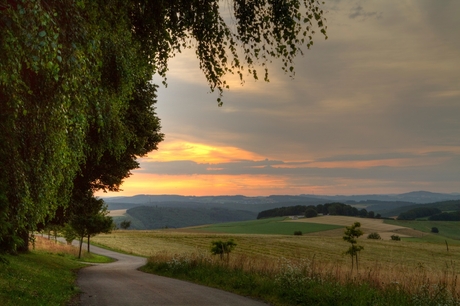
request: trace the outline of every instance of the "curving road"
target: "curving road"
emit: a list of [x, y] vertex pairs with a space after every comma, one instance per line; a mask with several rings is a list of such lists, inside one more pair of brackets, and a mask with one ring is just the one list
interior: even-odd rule
[[99, 264], [80, 269], [78, 276], [77, 283], [82, 292], [80, 296], [80, 305], [108, 305], [115, 306], [122, 305], [198, 305], [202, 306], [219, 305], [267, 305], [261, 302], [220, 290], [187, 282], [146, 273], [136, 270], [147, 262], [145, 258], [127, 255], [91, 246], [92, 252], [114, 258], [116, 262], [105, 264]]

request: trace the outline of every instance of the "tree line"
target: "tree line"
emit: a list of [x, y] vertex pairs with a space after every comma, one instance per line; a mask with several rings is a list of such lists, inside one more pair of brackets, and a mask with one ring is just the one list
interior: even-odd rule
[[[181, 0], [175, 1], [153, 0], [118, 0], [114, 1], [92, 0], [6, 0], [0, 2], [0, 176], [0, 251], [15, 252], [28, 251], [28, 233], [53, 225], [69, 224], [81, 236], [89, 237], [109, 223], [104, 202], [94, 196], [96, 191], [118, 191], [123, 181], [139, 166], [137, 158], [157, 149], [163, 138], [155, 108], [157, 87], [150, 82], [153, 74], [162, 76], [165, 84], [168, 60], [183, 49], [194, 48], [211, 90], [219, 93], [218, 104], [222, 105], [221, 94], [228, 86], [225, 80], [225, 74], [237, 74], [243, 82], [243, 73], [258, 80], [261, 66], [263, 78], [268, 81], [268, 71], [265, 64], [275, 58], [281, 59], [283, 70], [292, 75], [294, 71], [293, 58], [302, 52], [301, 45], [309, 48], [313, 43], [312, 37], [316, 27], [326, 38], [326, 28], [320, 1], [291, 2], [262, 0], [258, 1], [237, 0], [226, 2], [233, 15], [230, 19], [221, 12], [220, 1]], [[233, 20], [234, 24], [227, 24], [225, 20]], [[93, 226], [100, 221], [102, 226]]]
[[276, 208], [262, 211], [258, 214], [257, 219], [266, 218], [288, 216], [293, 216], [300, 215], [308, 217], [315, 217], [317, 214], [328, 215], [359, 216], [359, 217], [370, 218], [381, 218], [381, 214], [375, 214], [374, 211], [368, 211], [364, 208], [358, 209], [347, 204], [336, 202], [334, 203], [330, 203], [314, 205], [300, 205]]

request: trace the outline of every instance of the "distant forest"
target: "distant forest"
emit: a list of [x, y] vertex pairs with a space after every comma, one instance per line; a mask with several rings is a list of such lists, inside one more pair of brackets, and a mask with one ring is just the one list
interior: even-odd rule
[[455, 200], [453, 201], [444, 201], [430, 204], [420, 205], [416, 205], [412, 207], [405, 207], [410, 209], [406, 211], [400, 213], [397, 218], [399, 220], [414, 220], [422, 218], [427, 218], [432, 221], [460, 221], [460, 200]]
[[[381, 218], [381, 214], [375, 214], [374, 211], [368, 211], [364, 208], [359, 210], [357, 208], [347, 204], [336, 202], [334, 203], [319, 204], [315, 206], [311, 205], [307, 206], [303, 205], [276, 208], [262, 211], [258, 214], [257, 219], [266, 218], [288, 216], [303, 215], [301, 216], [313, 217], [317, 215], [317, 214], [330, 215], [357, 216], [368, 218]], [[316, 214], [312, 214], [312, 212], [316, 212]]]

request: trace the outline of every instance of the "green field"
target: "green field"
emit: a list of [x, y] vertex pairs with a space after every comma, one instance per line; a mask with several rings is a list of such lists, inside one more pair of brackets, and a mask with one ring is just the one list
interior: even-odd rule
[[[433, 242], [442, 243], [446, 240], [451, 244], [460, 244], [460, 221], [437, 221], [419, 220], [415, 221], [397, 220], [385, 220], [385, 223], [389, 224], [402, 226], [410, 228], [431, 234], [417, 240], [429, 242]], [[432, 227], [438, 227], [439, 233], [435, 234], [431, 232]], [[404, 238], [406, 239], [415, 240], [415, 238]]]
[[198, 231], [223, 233], [234, 234], [257, 234], [280, 235], [293, 235], [295, 231], [300, 231], [304, 234], [329, 230], [340, 228], [344, 226], [300, 222], [302, 223], [282, 222], [287, 218], [283, 217], [279, 217], [277, 218], [273, 218], [250, 221], [225, 223], [221, 224], [216, 224], [199, 227], [192, 229]]

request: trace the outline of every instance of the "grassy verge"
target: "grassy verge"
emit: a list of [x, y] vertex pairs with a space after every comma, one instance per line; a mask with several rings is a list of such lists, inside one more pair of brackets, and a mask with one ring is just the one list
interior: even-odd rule
[[295, 261], [281, 260], [278, 265], [265, 263], [246, 257], [235, 256], [228, 262], [223, 261], [201, 254], [189, 256], [155, 256], [149, 259], [148, 264], [141, 269], [145, 272], [153, 273], [169, 277], [173, 277], [225, 290], [265, 301], [273, 305], [459, 305], [460, 297], [455, 288], [456, 283], [448, 280], [434, 284], [427, 276], [421, 273], [409, 284], [404, 284], [397, 282], [382, 282], [376, 270], [371, 273], [353, 274], [344, 271], [336, 266], [325, 266], [312, 260]]
[[35, 250], [28, 253], [17, 256], [6, 255], [2, 256], [10, 263], [6, 264], [0, 263], [0, 305], [5, 306], [9, 305], [13, 306], [26, 305], [72, 305], [71, 300], [79, 294], [79, 289], [75, 286], [76, 276], [76, 272], [81, 268], [88, 265], [82, 262], [99, 263], [114, 261], [104, 256], [84, 253], [80, 262], [77, 258], [78, 250], [74, 247], [65, 245], [37, 237], [36, 246]]
[[28, 254], [24, 254], [19, 256], [4, 256], [10, 264], [1, 264], [0, 275], [0, 305], [64, 305], [74, 297], [78, 292], [78, 288], [75, 287], [76, 271], [85, 264], [70, 260], [64, 256], [53, 254], [43, 251], [35, 251]]

